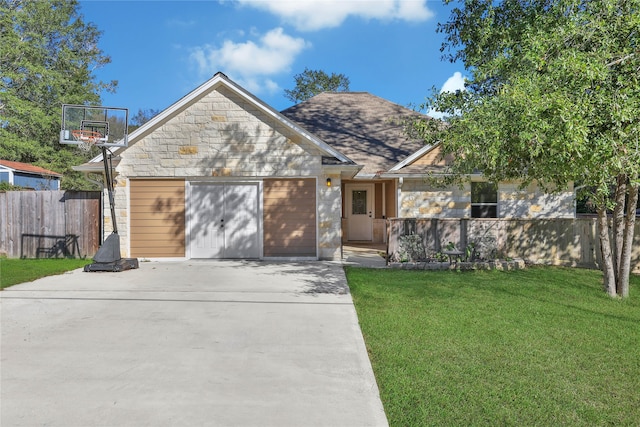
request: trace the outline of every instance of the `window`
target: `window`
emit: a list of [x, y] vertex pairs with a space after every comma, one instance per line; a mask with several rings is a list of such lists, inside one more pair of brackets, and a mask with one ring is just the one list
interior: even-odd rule
[[352, 192], [352, 215], [367, 215], [367, 192], [365, 191], [356, 190]]
[[493, 183], [483, 182], [471, 182], [471, 218], [497, 218], [497, 185]]

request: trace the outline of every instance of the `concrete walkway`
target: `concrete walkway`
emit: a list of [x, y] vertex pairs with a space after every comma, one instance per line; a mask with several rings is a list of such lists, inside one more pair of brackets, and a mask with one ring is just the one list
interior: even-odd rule
[[0, 293], [1, 346], [0, 351], [0, 426], [178, 426], [383, 426], [387, 424], [345, 277], [340, 263], [281, 263], [234, 261], [141, 262], [140, 269], [116, 273], [85, 273], [80, 270], [11, 287]]
[[386, 244], [364, 243], [343, 244], [343, 264], [371, 268], [385, 268], [387, 267], [384, 255], [386, 252]]

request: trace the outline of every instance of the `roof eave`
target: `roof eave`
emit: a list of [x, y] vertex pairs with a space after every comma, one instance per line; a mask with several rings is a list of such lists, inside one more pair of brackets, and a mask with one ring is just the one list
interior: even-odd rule
[[365, 166], [353, 164], [342, 164], [340, 165], [323, 165], [322, 170], [326, 173], [340, 174], [342, 179], [351, 179], [358, 174], [358, 172]]
[[[101, 157], [99, 162], [94, 162], [93, 159], [86, 163], [72, 167], [73, 170], [84, 173], [104, 173], [104, 166]], [[111, 159], [111, 164], [114, 169], [119, 163], [121, 159], [119, 157]]]

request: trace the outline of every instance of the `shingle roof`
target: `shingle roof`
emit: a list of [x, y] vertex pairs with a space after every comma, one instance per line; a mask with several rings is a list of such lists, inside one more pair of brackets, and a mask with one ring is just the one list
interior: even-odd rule
[[25, 163], [18, 162], [5, 160], [0, 160], [0, 166], [4, 166], [13, 170], [28, 173], [58, 177], [62, 177], [62, 175], [56, 172], [49, 170], [33, 165]]
[[412, 110], [365, 92], [324, 92], [308, 100], [282, 111], [281, 114], [294, 121], [358, 164], [365, 166], [358, 175], [368, 175], [386, 171], [422, 147], [424, 142], [409, 139], [404, 132], [405, 125], [403, 123], [406, 119], [417, 116], [426, 117]]

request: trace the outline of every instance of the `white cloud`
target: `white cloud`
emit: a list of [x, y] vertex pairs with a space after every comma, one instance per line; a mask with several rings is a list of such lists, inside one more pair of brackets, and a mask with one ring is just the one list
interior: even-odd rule
[[[466, 90], [464, 84], [466, 78], [460, 72], [456, 72], [446, 80], [441, 89], [439, 93], [462, 91]], [[433, 109], [430, 109], [426, 114], [434, 118], [441, 119], [445, 117], [445, 114], [440, 112]]]
[[296, 38], [285, 34], [282, 28], [276, 28], [263, 35], [256, 41], [235, 42], [228, 39], [223, 42], [221, 46], [204, 45], [191, 49], [190, 60], [195, 65], [202, 76], [210, 76], [221, 70], [252, 93], [273, 93], [278, 90], [277, 83], [266, 77], [284, 72], [288, 72], [297, 55], [310, 45], [303, 38]]
[[448, 78], [442, 87], [440, 93], [449, 92], [455, 92], [459, 90], [464, 91], [465, 89], [464, 83], [466, 78], [459, 72], [455, 72], [452, 76]]
[[384, 21], [395, 20], [414, 22], [421, 22], [432, 18], [434, 14], [427, 6], [427, 0], [292, 0], [237, 0], [240, 4], [264, 10], [278, 16], [286, 22], [292, 24], [300, 31], [313, 31], [325, 28], [332, 28], [341, 25], [345, 19], [351, 16], [367, 19], [375, 19]]

